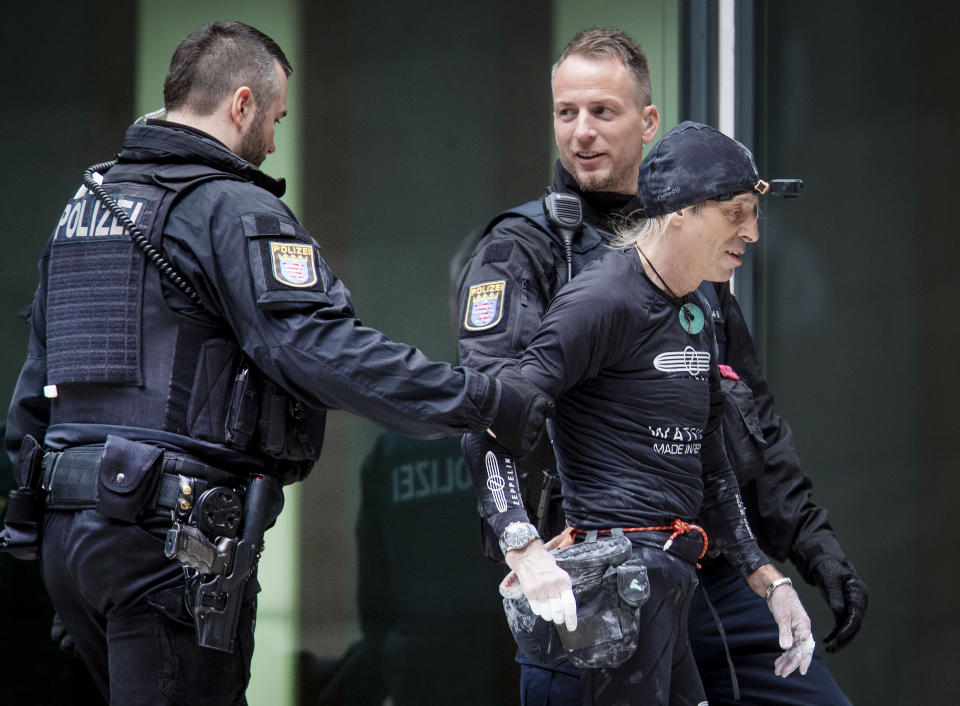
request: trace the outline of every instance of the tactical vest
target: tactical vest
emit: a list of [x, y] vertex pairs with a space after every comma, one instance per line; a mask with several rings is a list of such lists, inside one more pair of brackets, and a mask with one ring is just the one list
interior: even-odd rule
[[[602, 230], [591, 224], [584, 221], [580, 230], [575, 236], [571, 244], [571, 251], [574, 276], [587, 265], [601, 256], [606, 250], [602, 245], [611, 241], [614, 236], [611, 231]], [[509, 217], [522, 217], [549, 236], [559, 247], [562, 253], [565, 246], [562, 237], [553, 230], [547, 218], [542, 199], [538, 199], [501, 212], [486, 227], [485, 234], [489, 233], [499, 222]], [[566, 282], [566, 269], [558, 267], [558, 276], [562, 278], [560, 285]]]
[[[264, 469], [288, 482], [301, 479], [310, 471], [322, 444], [325, 414], [317, 409], [308, 415], [300, 403], [291, 399], [248, 363], [231, 331], [220, 318], [186, 305], [189, 315], [169, 307], [167, 296], [179, 297], [161, 270], [167, 263], [152, 263], [96, 196], [82, 187], [64, 210], [51, 239], [46, 301], [47, 383], [58, 387], [51, 406], [51, 424], [90, 424], [155, 429], [256, 455]], [[149, 168], [121, 163], [107, 172], [103, 187], [159, 251], [169, 210], [192, 188], [212, 179], [240, 179], [236, 176], [205, 165], [175, 164]]]
[[[540, 448], [541, 455], [545, 450], [549, 456], [527, 456], [526, 466], [518, 479], [528, 516], [545, 538], [553, 536], [561, 531], [565, 525], [560, 484], [557, 479], [552, 449]], [[605, 243], [611, 242], [614, 237], [612, 231], [600, 229], [585, 221], [571, 242], [572, 271], [574, 276], [593, 261], [601, 257], [607, 250]], [[503, 211], [493, 218], [484, 230], [484, 236], [490, 233], [498, 223], [507, 218], [520, 217], [541, 231], [557, 245], [560, 253], [564, 253], [565, 248], [562, 236], [554, 231], [549, 222], [542, 198]], [[552, 262], [543, 264], [545, 272], [552, 271], [552, 275], [548, 274], [550, 291], [546, 293], [550, 301], [567, 281], [567, 271], [564, 255]], [[497, 536], [485, 520], [481, 525], [481, 543], [483, 554], [497, 563], [503, 559]]]

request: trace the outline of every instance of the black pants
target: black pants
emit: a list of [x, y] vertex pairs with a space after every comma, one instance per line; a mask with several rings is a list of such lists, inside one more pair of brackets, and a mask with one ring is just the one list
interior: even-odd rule
[[[806, 675], [795, 672], [785, 679], [774, 674], [774, 661], [782, 652], [779, 646], [777, 626], [765, 602], [750, 589], [737, 570], [720, 558], [706, 564], [700, 575], [701, 587], [695, 590], [689, 613], [689, 634], [698, 669], [711, 706], [752, 706], [776, 704], [780, 706], [850, 706], [850, 702], [816, 652]], [[548, 668], [538, 667], [519, 655], [522, 671], [522, 702], [524, 706], [578, 706], [581, 702], [579, 672], [565, 658]], [[727, 655], [716, 621], [703, 594], [708, 596], [723, 626], [734, 667], [739, 690], [739, 700], [735, 698]]]
[[127, 706], [162, 706], [178, 704], [224, 706], [246, 703], [244, 693], [249, 680], [252, 654], [255, 599], [249, 600], [241, 612], [236, 652], [232, 654], [198, 646], [192, 619], [185, 607], [183, 570], [180, 564], [163, 556], [164, 537], [171, 520], [157, 516], [132, 524], [106, 518], [94, 510], [46, 512], [41, 551], [43, 579], [55, 608], [101, 691], [111, 703]]
[[[781, 654], [778, 628], [764, 600], [752, 591], [735, 568], [721, 558], [705, 564], [700, 574], [702, 589], [696, 590], [690, 612], [691, 643], [711, 706], [752, 706], [757, 704], [785, 706], [851, 706], [849, 701], [824, 663], [816, 652], [806, 675], [795, 672], [785, 679], [776, 675], [773, 669], [774, 660]], [[735, 670], [740, 700], [735, 698], [727, 655], [717, 624], [707, 602], [707, 597], [716, 611], [724, 628], [727, 645]]]
[[651, 589], [650, 598], [641, 606], [638, 649], [624, 664], [612, 669], [583, 669], [581, 692], [582, 703], [588, 706], [631, 706], [637, 704], [648, 706], [695, 706], [706, 700], [689, 641], [687, 629], [689, 605], [698, 581], [694, 564], [659, 549], [634, 544], [634, 554], [646, 565]]

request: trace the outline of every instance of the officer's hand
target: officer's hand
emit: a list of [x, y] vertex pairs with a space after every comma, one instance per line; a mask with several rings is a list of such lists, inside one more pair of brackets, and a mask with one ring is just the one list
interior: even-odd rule
[[496, 378], [501, 390], [498, 410], [488, 430], [501, 446], [517, 456], [523, 456], [534, 447], [544, 427], [547, 418], [553, 415], [555, 408], [553, 400], [538, 388], [521, 377], [514, 375], [506, 375]]
[[834, 653], [849, 643], [859, 631], [868, 603], [868, 588], [851, 564], [844, 559], [828, 558], [816, 565], [811, 572], [835, 619], [835, 627], [824, 640], [826, 651]]
[[799, 667], [800, 674], [805, 675], [812, 660], [815, 644], [811, 631], [811, 621], [801, 603], [798, 594], [790, 584], [779, 585], [771, 594], [768, 606], [779, 628], [779, 645], [785, 652], [775, 660], [775, 675], [786, 677]]
[[74, 642], [66, 630], [58, 613], [54, 613], [50, 635], [51, 640], [58, 645], [61, 651], [68, 653], [73, 653], [74, 649]]
[[515, 571], [521, 587], [530, 605], [532, 612], [546, 620], [565, 625], [568, 630], [573, 631], [577, 626], [576, 600], [573, 593], [571, 579], [565, 571], [557, 566], [553, 556], [545, 549], [541, 540], [537, 539], [520, 549], [507, 550], [505, 557], [508, 566]]

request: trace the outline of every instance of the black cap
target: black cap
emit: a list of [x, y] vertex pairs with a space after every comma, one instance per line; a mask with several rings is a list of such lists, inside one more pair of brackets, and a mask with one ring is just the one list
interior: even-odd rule
[[677, 125], [665, 135], [641, 163], [638, 182], [638, 196], [647, 217], [660, 216], [710, 199], [726, 200], [745, 192], [766, 193], [770, 186], [760, 178], [752, 154], [745, 146], [710, 126], [686, 120]]

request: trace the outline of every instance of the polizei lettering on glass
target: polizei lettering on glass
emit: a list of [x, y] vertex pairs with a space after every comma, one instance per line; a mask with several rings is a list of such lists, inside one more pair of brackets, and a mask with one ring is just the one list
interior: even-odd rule
[[437, 459], [427, 459], [395, 466], [392, 470], [392, 499], [395, 504], [437, 496], [456, 494], [472, 488], [472, 483], [463, 458], [449, 457], [441, 461]]
[[[57, 244], [94, 239], [101, 240], [118, 240], [131, 238], [115, 216], [93, 195], [88, 193], [84, 196], [71, 200], [66, 206], [56, 227], [53, 240]], [[133, 222], [137, 225], [147, 200], [122, 196], [113, 196], [119, 207], [124, 210]]]

